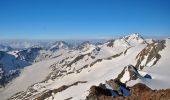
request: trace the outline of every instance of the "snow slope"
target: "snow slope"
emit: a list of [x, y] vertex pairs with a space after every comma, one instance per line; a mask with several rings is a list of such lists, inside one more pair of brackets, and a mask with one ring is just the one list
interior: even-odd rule
[[[62, 90], [59, 92], [53, 93], [46, 98], [48, 100], [62, 100], [66, 99], [77, 100], [84, 100], [88, 94], [89, 90], [92, 85], [99, 85], [100, 83], [104, 83], [108, 80], [113, 79], [118, 77], [118, 76], [126, 66], [130, 64], [135, 66], [137, 60], [137, 56], [146, 46], [153, 42], [146, 43], [145, 39], [144, 39], [138, 34], [133, 34], [122, 38], [109, 41], [103, 44], [98, 45], [94, 45], [87, 42], [75, 49], [71, 48], [71, 49], [63, 47], [64, 43], [56, 43], [56, 45], [50, 46], [56, 48], [56, 52], [52, 51], [48, 52], [44, 51], [44, 52], [51, 55], [51, 59], [46, 59], [36, 62], [32, 65], [24, 68], [21, 72], [20, 76], [15, 79], [6, 86], [5, 89], [0, 92], [0, 96], [2, 100], [4, 100], [8, 98], [17, 100], [22, 99], [34, 99], [43, 95], [51, 91], [57, 91], [58, 88]], [[132, 86], [139, 82], [143, 83], [147, 85], [153, 89], [162, 89], [170, 87], [169, 73], [170, 67], [168, 67], [169, 63], [168, 61], [170, 57], [168, 56], [170, 48], [170, 39], [166, 39], [165, 48], [158, 53], [162, 56], [155, 65], [151, 66], [144, 66], [143, 62], [140, 62], [143, 64], [144, 68], [140, 70], [138, 74], [143, 75], [136, 80], [130, 80], [130, 74], [127, 68], [121, 79], [121, 82], [125, 83], [126, 81], [128, 86]], [[142, 77], [147, 74], [150, 75], [152, 79]], [[31, 92], [30, 88], [37, 91]], [[37, 53], [38, 57], [43, 58]], [[142, 61], [146, 62], [145, 59]], [[151, 61], [147, 64], [152, 63]], [[15, 93], [19, 93], [15, 95]]]
[[[91, 85], [97, 85], [101, 83], [105, 82], [106, 79], [110, 79], [117, 76], [122, 70], [125, 66], [129, 64], [129, 62], [135, 63], [135, 57], [139, 52], [141, 50], [145, 47], [145, 45], [142, 45], [134, 47], [131, 48], [127, 51], [126, 55], [121, 55], [117, 57], [110, 60], [105, 59], [100, 62], [98, 62], [92, 66], [84, 69], [79, 73], [74, 73], [60, 77], [55, 80], [48, 80], [46, 84], [42, 83], [43, 86], [45, 86], [45, 89], [43, 88], [39, 88], [39, 86], [41, 87], [41, 84], [34, 85], [33, 88], [37, 88], [38, 92], [39, 93], [45, 90], [59, 88], [62, 85], [68, 85], [74, 83], [78, 81], [87, 81], [87, 83], [83, 83], [78, 85], [73, 86], [67, 89], [67, 90], [60, 93], [57, 93], [54, 97], [60, 100], [62, 100], [68, 98], [72, 96], [75, 97], [72, 99], [85, 99], [88, 93], [88, 89], [89, 89]], [[0, 95], [1, 97], [5, 98], [10, 96], [11, 95], [16, 93], [15, 91], [17, 91], [18, 92], [24, 90], [29, 86], [35, 83], [42, 81], [44, 77], [48, 75], [50, 71], [48, 68], [52, 65], [57, 61], [62, 59], [66, 56], [71, 57], [70, 60], [74, 58], [75, 54], [80, 55], [75, 52], [77, 51], [71, 51], [73, 52], [63, 54], [63, 58], [62, 56], [52, 60], [40, 62], [28, 67], [23, 71], [19, 77], [6, 87], [5, 91], [3, 91]], [[83, 63], [88, 63], [86, 62], [80, 62], [76, 64], [78, 65], [74, 65], [76, 69], [77, 69], [81, 68]], [[15, 87], [19, 87], [18, 83], [21, 83], [21, 81], [24, 82], [24, 86], [21, 86], [19, 89]], [[119, 52], [110, 52], [110, 56], [121, 52], [119, 49]], [[99, 57], [105, 57], [107, 56], [103, 56], [109, 51], [106, 51], [106, 53], [98, 53], [102, 56]], [[109, 49], [114, 51], [114, 48], [107, 48]], [[88, 58], [84, 57], [83, 59], [84, 61]], [[34, 80], [32, 80], [32, 77], [34, 77]], [[5, 95], [3, 94], [9, 94], [7, 95], [3, 96]], [[121, 62], [122, 63], [117, 63], [117, 62]], [[79, 91], [80, 89], [81, 87], [81, 91]], [[125, 50], [124, 48], [122, 51]], [[14, 91], [10, 91], [13, 90], [15, 90]], [[38, 73], [41, 72], [43, 73]], [[41, 74], [44, 73], [43, 75]]]
[[[88, 93], [89, 88], [93, 85], [97, 85], [100, 83], [104, 83], [107, 79], [111, 79], [115, 77], [121, 72], [124, 67], [125, 66], [129, 64], [129, 62], [135, 63], [135, 57], [139, 52], [141, 50], [144, 48], [144, 44], [143, 46], [132, 47], [127, 53], [126, 55], [123, 55], [115, 59], [111, 60], [105, 60], [96, 64], [90, 68], [84, 69], [81, 73], [77, 74], [75, 74], [75, 73], [68, 76], [66, 76], [60, 79], [55, 81], [52, 86], [46, 87], [52, 89], [59, 87], [64, 84], [67, 85], [73, 83], [77, 81], [87, 81], [87, 83], [85, 83], [75, 86], [71, 87], [68, 89], [62, 92], [58, 93], [55, 95], [54, 96], [55, 100], [63, 100], [68, 98], [73, 97], [72, 100], [84, 100]], [[117, 63], [117, 62], [121, 62], [122, 63]]]
[[57, 58], [52, 60], [47, 61], [43, 61], [32, 65], [30, 66], [29, 66], [21, 71], [21, 73], [19, 77], [15, 79], [5, 87], [4, 91], [1, 91], [0, 94], [1, 100], [7, 99], [10, 96], [18, 92], [18, 91], [22, 91], [26, 89], [27, 89], [27, 87], [33, 84], [41, 81], [45, 79], [45, 77], [49, 74], [51, 69], [50, 70], [50, 65], [54, 63], [55, 62]]
[[169, 57], [170, 51], [170, 39], [166, 39], [165, 50], [164, 48], [161, 52], [160, 50], [161, 59], [156, 63], [157, 64], [151, 67], [145, 67], [142, 71], [142, 72], [147, 73], [152, 76], [152, 79], [150, 79], [140, 80], [140, 79], [132, 81], [128, 83], [129, 86], [133, 86], [135, 84], [141, 82], [139, 83], [143, 83], [150, 87], [150, 88], [155, 89], [165, 89], [170, 88], [170, 80], [169, 78], [170, 74], [169, 70], [170, 72], [170, 66], [169, 68], [170, 62], [169, 63], [170, 55]]

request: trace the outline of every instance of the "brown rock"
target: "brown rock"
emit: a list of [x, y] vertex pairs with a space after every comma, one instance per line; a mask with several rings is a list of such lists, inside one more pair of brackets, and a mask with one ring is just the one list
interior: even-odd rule
[[[90, 89], [90, 93], [89, 96], [87, 96], [86, 100], [170, 100], [170, 89], [162, 90], [153, 90], [146, 86], [146, 85], [139, 83], [137, 84], [132, 87], [131, 87], [130, 91], [131, 95], [127, 97], [120, 96], [114, 97], [108, 95], [104, 95], [107, 93], [103, 93], [108, 91], [103, 91], [100, 87], [94, 86], [93, 85]], [[101, 91], [103, 92], [100, 92]]]

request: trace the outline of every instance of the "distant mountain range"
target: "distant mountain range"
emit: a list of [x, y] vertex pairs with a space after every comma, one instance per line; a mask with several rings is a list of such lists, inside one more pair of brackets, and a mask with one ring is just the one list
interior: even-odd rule
[[[137, 100], [134, 98], [138, 98], [141, 100], [148, 99], [149, 97], [148, 93], [158, 98], [150, 97], [151, 100], [156, 100], [160, 99], [159, 93], [166, 94], [168, 93], [170, 86], [169, 74], [170, 66], [169, 68], [170, 61], [169, 63], [170, 55], [169, 57], [170, 49], [170, 39], [168, 38], [161, 40], [147, 39], [143, 38], [140, 34], [136, 33], [130, 35], [115, 39], [108, 40], [94, 41], [93, 42], [89, 41], [80, 42], [76, 43], [63, 41], [43, 42], [31, 42], [19, 43], [15, 45], [11, 43], [5, 43], [0, 44], [0, 96], [1, 100], [7, 100], [5, 99], [14, 100], [86, 100], [119, 100], [128, 99]], [[141, 89], [141, 88], [145, 89], [142, 95], [146, 95], [141, 97], [140, 96], [137, 89]], [[170, 95], [165, 95], [161, 98], [170, 99]], [[166, 90], [159, 91], [159, 89], [168, 89]], [[158, 89], [158, 91], [154, 91], [154, 89]]]

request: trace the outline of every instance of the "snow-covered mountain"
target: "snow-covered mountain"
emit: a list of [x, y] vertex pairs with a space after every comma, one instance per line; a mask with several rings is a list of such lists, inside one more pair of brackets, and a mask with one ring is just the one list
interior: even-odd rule
[[[93, 100], [100, 99], [100, 97], [114, 97], [123, 96], [127, 97], [132, 95], [131, 91], [135, 85], [135, 84], [140, 83], [147, 85], [150, 89], [165, 89], [170, 88], [169, 71], [169, 60], [170, 56], [168, 55], [170, 52], [170, 39], [155, 41], [151, 39], [144, 39], [140, 34], [134, 34], [117, 39], [113, 39], [101, 44], [93, 44], [87, 41], [83, 43], [76, 47], [70, 46], [70, 44], [63, 41], [58, 41], [51, 43], [45, 47], [37, 46], [33, 46], [23, 50], [18, 50], [8, 52], [0, 51], [0, 71], [1, 79], [0, 81], [1, 85], [0, 98], [3, 100], [7, 99], [12, 100], [79, 100]], [[10, 73], [11, 80], [7, 80], [6, 74], [8, 74], [12, 71], [18, 71], [18, 74], [14, 77]]]
[[86, 41], [82, 43], [76, 48], [82, 52], [86, 53], [91, 52], [96, 48], [96, 46], [92, 44], [88, 41]]
[[51, 51], [54, 51], [62, 48], [63, 49], [68, 49], [72, 47], [71, 45], [63, 41], [57, 41], [55, 42], [49, 45], [51, 46], [49, 47]]
[[5, 52], [13, 50], [10, 46], [0, 45], [0, 51], [5, 51]]
[[15, 77], [17, 77], [20, 73], [20, 71], [19, 70], [31, 64], [27, 63], [29, 62], [23, 61], [21, 60], [16, 58], [15, 56], [10, 54], [3, 51], [0, 51], [0, 70], [1, 70], [0, 74], [1, 72], [0, 77], [0, 86], [4, 86]]
[[137, 33], [127, 36], [124, 37], [125, 41], [126, 41], [132, 46], [136, 45], [143, 44], [147, 43], [140, 34]]

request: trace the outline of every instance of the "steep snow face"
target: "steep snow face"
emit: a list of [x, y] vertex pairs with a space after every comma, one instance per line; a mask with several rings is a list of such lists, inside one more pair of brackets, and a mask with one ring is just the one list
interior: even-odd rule
[[161, 51], [158, 53], [162, 56], [161, 57], [157, 63], [151, 67], [144, 67], [144, 70], [143, 68], [142, 72], [147, 73], [152, 76], [152, 79], [147, 79], [143, 80], [139, 79], [134, 81], [132, 81], [128, 83], [130, 85], [128, 86], [133, 86], [135, 84], [141, 82], [139, 83], [143, 83], [150, 87], [150, 88], [155, 89], [165, 89], [170, 88], [170, 83], [169, 85], [170, 81], [169, 79], [170, 73], [169, 74], [170, 66], [169, 68], [170, 61], [169, 63], [170, 55], [169, 57], [170, 49], [170, 39], [166, 39], [165, 44], [165, 48]]
[[123, 39], [118, 39], [114, 41], [114, 46], [117, 47], [121, 46], [124, 47], [130, 47], [130, 44], [126, 41]]
[[158, 41], [148, 45], [138, 54], [136, 58], [137, 60], [137, 62], [136, 67], [141, 70], [141, 68], [142, 70], [144, 66], [150, 67], [156, 64], [161, 57], [162, 56], [158, 53], [166, 47], [165, 45], [165, 41], [163, 39], [162, 41]]
[[128, 70], [128, 66], [127, 68], [126, 66], [124, 74], [120, 80], [123, 84], [124, 83], [129, 80], [130, 80], [130, 74]]
[[116, 39], [114, 40], [110, 40], [104, 44], [108, 47], [116, 47], [114, 48], [119, 47], [130, 47], [129, 43], [124, 39]]
[[115, 40], [110, 40], [102, 45], [100, 48], [100, 51], [98, 55], [99, 55], [99, 57], [107, 58], [108, 57], [112, 55], [118, 54], [123, 52], [127, 50], [127, 49], [131, 47], [124, 39], [117, 39]]
[[152, 88], [155, 89], [165, 88], [169, 88], [170, 86], [169, 82], [170, 83], [169, 77], [170, 75], [169, 71], [170, 69], [169, 65], [170, 63], [169, 64], [170, 55], [169, 57], [170, 51], [170, 39], [166, 39], [165, 44], [165, 49], [164, 49], [161, 51], [160, 52], [161, 57], [159, 61], [158, 60], [157, 64], [154, 65], [153, 68], [146, 68], [143, 70], [149, 73], [153, 73], [152, 77], [154, 77], [154, 79], [149, 82], [148, 83], [147, 85]]
[[137, 33], [127, 36], [125, 36], [124, 39], [132, 46], [143, 44], [146, 44], [146, 41], [142, 38], [144, 37], [142, 37]]
[[150, 78], [150, 75], [147, 75], [146, 77], [146, 73], [139, 74], [141, 73], [132, 65], [129, 65], [125, 67], [122, 72], [118, 75], [117, 79], [121, 80], [120, 81], [120, 82], [125, 83], [129, 82], [129, 81], [138, 79], [138, 78], [142, 79], [147, 77]]

